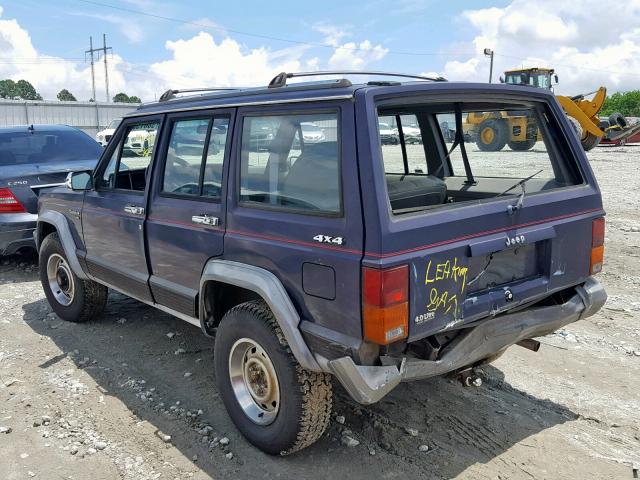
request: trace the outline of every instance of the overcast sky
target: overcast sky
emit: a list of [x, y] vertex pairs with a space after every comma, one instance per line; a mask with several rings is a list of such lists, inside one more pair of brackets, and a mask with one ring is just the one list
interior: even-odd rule
[[[101, 47], [104, 32], [114, 53], [109, 58], [111, 95], [121, 90], [150, 101], [167, 89], [184, 87], [264, 85], [279, 71], [342, 69], [367, 69], [440, 74], [451, 80], [488, 81], [489, 61], [482, 53], [485, 47], [495, 50], [494, 82], [504, 69], [525, 66], [552, 66], [561, 78], [557, 93], [573, 94], [589, 92], [604, 84], [610, 92], [640, 89], [640, 0], [514, 0], [510, 1], [374, 0], [366, 3], [325, 0], [321, 2], [239, 0], [235, 2], [140, 0], [26, 0], [0, 1], [0, 78], [28, 79], [45, 98], [53, 98], [61, 88], [68, 88], [80, 101], [91, 98], [91, 79], [89, 65], [84, 59], [90, 34]], [[96, 65], [97, 100], [105, 100], [103, 63]]]

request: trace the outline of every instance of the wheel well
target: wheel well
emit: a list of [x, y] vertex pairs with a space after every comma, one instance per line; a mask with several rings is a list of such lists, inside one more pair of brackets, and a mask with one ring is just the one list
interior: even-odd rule
[[205, 327], [209, 330], [217, 327], [225, 314], [229, 310], [235, 306], [248, 301], [253, 300], [261, 299], [260, 295], [253, 291], [234, 285], [216, 281], [208, 281], [204, 286], [202, 291], [203, 311], [205, 322]]
[[45, 222], [39, 222], [37, 232], [38, 237], [37, 240], [37, 246], [41, 245], [43, 240], [49, 235], [57, 232], [56, 227], [52, 224]]

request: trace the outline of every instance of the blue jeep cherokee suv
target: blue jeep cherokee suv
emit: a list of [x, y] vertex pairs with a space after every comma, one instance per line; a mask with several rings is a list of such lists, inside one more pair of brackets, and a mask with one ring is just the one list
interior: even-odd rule
[[[73, 173], [67, 186], [41, 196], [37, 231], [42, 285], [52, 308], [61, 318], [78, 323], [99, 316], [111, 288], [196, 325], [215, 340], [214, 363], [219, 392], [234, 423], [250, 442], [270, 454], [288, 454], [310, 445], [322, 435], [331, 416], [332, 380], [334, 376], [357, 403], [377, 402], [400, 383], [450, 373], [464, 373], [468, 382], [478, 384], [472, 368], [493, 360], [515, 343], [535, 350], [536, 338], [597, 312], [607, 297], [594, 275], [603, 268], [604, 216], [599, 188], [578, 139], [553, 94], [537, 89], [517, 86], [453, 83], [434, 78], [407, 82], [377, 80], [354, 85], [347, 79], [286, 84], [295, 74], [280, 74], [265, 88], [202, 92], [183, 97], [170, 90], [156, 103], [145, 105], [123, 119], [94, 171]], [[472, 142], [479, 134], [470, 115], [488, 120], [513, 116], [509, 150], [483, 151]], [[380, 125], [397, 132], [398, 142], [381, 142]]]

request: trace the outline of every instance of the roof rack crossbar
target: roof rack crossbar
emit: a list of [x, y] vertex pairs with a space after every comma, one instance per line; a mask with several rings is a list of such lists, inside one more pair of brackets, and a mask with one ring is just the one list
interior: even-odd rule
[[239, 90], [238, 88], [224, 87], [213, 87], [209, 88], [203, 88], [181, 89], [170, 89], [164, 92], [161, 96], [159, 100], [161, 102], [167, 101], [173, 98], [180, 93], [190, 93], [205, 92], [228, 91], [234, 91]]
[[431, 77], [418, 75], [377, 71], [317, 71], [313, 72], [290, 72], [292, 73], [282, 72], [275, 76], [270, 82], [268, 86], [270, 88], [279, 88], [287, 85], [287, 79], [299, 77], [338, 75], [369, 75], [386, 76], [408, 78], [438, 82], [448, 81], [443, 77]]

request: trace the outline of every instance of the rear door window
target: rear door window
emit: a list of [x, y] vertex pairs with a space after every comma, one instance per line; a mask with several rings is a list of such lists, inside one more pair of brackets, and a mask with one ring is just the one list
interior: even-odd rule
[[243, 124], [240, 173], [240, 202], [246, 205], [298, 211], [303, 213], [338, 214], [341, 210], [339, 150], [339, 129], [337, 113], [314, 113], [310, 114], [262, 116], [245, 117]]
[[[512, 195], [520, 195], [525, 190], [527, 195], [579, 184], [582, 180], [574, 158], [560, 153], [565, 145], [558, 145], [553, 134], [559, 126], [550, 121], [551, 116], [542, 103], [468, 102], [453, 104], [402, 105], [379, 108], [380, 147], [387, 181], [390, 205], [394, 214], [401, 214], [466, 202], [484, 202]], [[396, 132], [397, 142], [384, 140], [383, 125]]]

